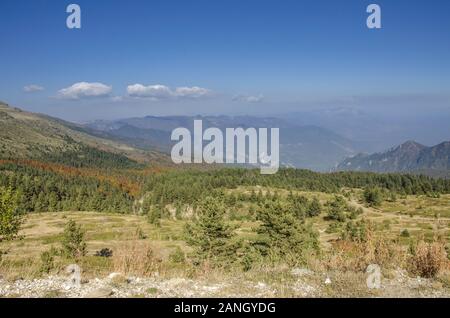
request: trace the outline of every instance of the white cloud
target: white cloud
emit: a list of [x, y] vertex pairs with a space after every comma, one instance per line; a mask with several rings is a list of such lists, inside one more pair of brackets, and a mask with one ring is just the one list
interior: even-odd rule
[[242, 95], [235, 96], [233, 99], [233, 101], [238, 101], [252, 103], [258, 103], [263, 101], [264, 97], [262, 94], [256, 96]]
[[112, 91], [112, 87], [101, 83], [78, 82], [67, 88], [62, 89], [58, 91], [58, 97], [64, 99], [68, 99], [77, 100], [82, 98], [103, 97], [108, 96]]
[[207, 95], [211, 92], [209, 90], [204, 88], [198, 87], [177, 87], [175, 91], [175, 95], [181, 97], [199, 98]]
[[24, 86], [23, 91], [29, 93], [41, 91], [45, 90], [44, 89], [44, 87], [37, 85], [33, 84], [29, 84], [31, 85]]
[[156, 98], [167, 98], [172, 96], [172, 93], [169, 87], [162, 85], [156, 84], [158, 85], [153, 85], [145, 86], [141, 84], [135, 84], [133, 85], [129, 85], [127, 88], [127, 92], [129, 96], [136, 97], [147, 98], [145, 97]]
[[141, 84], [135, 84], [127, 86], [127, 91], [128, 95], [132, 97], [143, 98], [164, 99], [173, 98], [200, 98], [210, 94], [210, 90], [204, 88], [193, 86], [195, 87], [178, 87], [173, 90], [167, 86], [159, 84], [155, 85], [150, 85], [146, 86]]

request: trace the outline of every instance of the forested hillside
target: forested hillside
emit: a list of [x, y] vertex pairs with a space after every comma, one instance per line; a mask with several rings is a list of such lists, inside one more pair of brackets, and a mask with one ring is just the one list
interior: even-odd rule
[[106, 139], [93, 136], [83, 131], [81, 126], [43, 115], [28, 112], [0, 103], [0, 159], [35, 159], [74, 165], [108, 166], [112, 164], [115, 165], [119, 163], [123, 166], [129, 166], [136, 165], [135, 161], [160, 164], [169, 162], [167, 156], [157, 152], [138, 150], [130, 146]]
[[78, 170], [70, 167], [30, 161], [0, 161], [0, 187], [11, 189], [19, 195], [19, 209], [24, 212], [71, 211], [101, 211], [123, 213], [128, 213], [132, 212], [133, 196], [136, 192], [134, 185], [135, 181], [128, 176], [120, 176], [100, 171]]

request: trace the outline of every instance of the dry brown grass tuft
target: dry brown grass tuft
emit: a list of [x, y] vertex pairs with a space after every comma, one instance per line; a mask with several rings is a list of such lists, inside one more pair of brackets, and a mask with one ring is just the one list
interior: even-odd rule
[[162, 269], [162, 260], [156, 257], [154, 252], [149, 243], [145, 241], [136, 241], [134, 240], [123, 243], [116, 248], [112, 257], [114, 271], [129, 275], [134, 275], [144, 277], [152, 276], [156, 273], [160, 273]]
[[410, 259], [410, 268], [411, 272], [417, 275], [424, 277], [430, 278], [435, 277], [442, 271], [448, 268], [449, 262], [447, 257], [447, 253], [445, 249], [445, 243], [440, 240], [436, 240], [432, 242], [428, 243], [423, 240], [420, 240], [413, 250]]
[[368, 228], [365, 240], [361, 241], [340, 240], [335, 243], [332, 251], [325, 260], [326, 267], [330, 270], [351, 271], [362, 271], [366, 270], [367, 266], [371, 264], [376, 264], [385, 268], [403, 267], [407, 258], [407, 253], [397, 242], [387, 239], [380, 235], [374, 234], [376, 233]]

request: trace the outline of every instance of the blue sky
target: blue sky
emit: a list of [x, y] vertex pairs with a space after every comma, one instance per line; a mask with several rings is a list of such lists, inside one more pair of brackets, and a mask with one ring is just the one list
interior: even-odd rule
[[[0, 99], [20, 107], [78, 121], [100, 118], [115, 118], [150, 114], [237, 113], [256, 113], [287, 112], [309, 107], [345, 105], [372, 108], [374, 103], [363, 103], [373, 97], [377, 100], [391, 98], [399, 108], [406, 107], [419, 95], [422, 103], [415, 103], [418, 110], [435, 106], [441, 111], [450, 111], [448, 95], [450, 88], [450, 2], [446, 0], [389, 0], [328, 0], [303, 1], [247, 0], [120, 1], [0, 0]], [[375, 2], [382, 7], [382, 30], [369, 30], [366, 26], [366, 6]], [[66, 26], [66, 6], [71, 3], [79, 4], [82, 11], [82, 30], [69, 30]], [[77, 94], [84, 89], [100, 90], [96, 97]], [[88, 83], [75, 89], [75, 83]], [[92, 88], [91, 83], [105, 85]], [[140, 84], [132, 90], [129, 85]]]

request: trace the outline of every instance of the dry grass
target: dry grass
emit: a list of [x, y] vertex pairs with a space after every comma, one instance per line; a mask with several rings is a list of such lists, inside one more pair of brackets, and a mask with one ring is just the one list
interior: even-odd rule
[[[67, 212], [63, 213], [46, 213], [29, 215], [21, 233], [23, 240], [1, 243], [0, 250], [10, 250], [0, 263], [0, 274], [6, 277], [16, 277], [31, 278], [38, 275], [41, 265], [40, 254], [53, 246], [59, 249], [62, 230], [68, 219], [73, 219], [85, 229], [88, 254], [81, 262], [84, 276], [103, 277], [113, 271], [136, 276], [151, 276], [156, 273], [167, 276], [178, 275], [182, 277], [203, 278], [214, 281], [227, 277], [231, 274], [213, 270], [205, 264], [201, 267], [190, 266], [188, 262], [181, 264], [171, 262], [170, 256], [176, 248], [180, 248], [187, 255], [190, 250], [183, 241], [182, 232], [184, 221], [178, 220], [163, 220], [160, 228], [149, 224], [145, 217], [133, 215], [114, 215], [105, 213], [83, 212]], [[428, 209], [442, 212], [449, 211], [448, 201], [450, 196], [443, 196], [439, 199], [408, 196], [406, 200], [400, 199], [393, 203], [385, 203], [378, 209], [364, 207], [363, 217], [377, 225], [364, 242], [337, 241], [338, 233], [329, 234], [325, 232], [331, 222], [323, 220], [323, 215], [313, 218], [314, 227], [320, 234], [320, 241], [323, 253], [321, 257], [314, 257], [308, 260], [308, 268], [318, 272], [338, 271], [358, 274], [365, 270], [369, 264], [378, 264], [385, 270], [399, 267], [408, 269], [417, 275], [445, 277], [446, 268], [444, 243], [421, 243], [417, 245], [417, 251], [413, 256], [407, 252], [410, 240], [417, 240], [423, 233], [429, 242], [437, 231], [448, 239], [450, 219], [445, 217], [445, 212], [438, 218], [431, 217], [416, 209], [416, 205], [421, 204]], [[289, 270], [281, 269], [275, 275], [273, 266], [256, 268], [244, 276], [256, 280], [269, 281], [274, 277], [280, 280], [289, 280]], [[239, 221], [237, 233], [240, 238], [253, 239], [257, 221]], [[300, 192], [307, 197], [318, 197], [323, 204], [331, 195], [313, 192]], [[113, 257], [107, 258], [94, 256], [97, 251], [107, 247], [113, 251]], [[359, 192], [357, 191], [347, 200], [357, 208], [362, 204], [357, 201]], [[66, 265], [60, 258], [56, 257], [54, 274]], [[399, 237], [404, 228], [410, 232], [411, 237], [405, 238]], [[231, 190], [249, 192], [251, 188]], [[412, 218], [405, 213], [413, 212], [416, 216]], [[389, 227], [381, 226], [389, 220]], [[287, 195], [287, 192], [280, 191], [281, 195]], [[243, 274], [231, 273], [236, 277]]]
[[368, 228], [367, 233], [367, 238], [363, 241], [355, 241], [339, 240], [334, 244], [332, 249], [325, 258], [324, 262], [327, 270], [353, 271], [365, 271], [368, 265], [372, 264], [376, 264], [385, 268], [404, 267], [407, 257], [407, 251], [395, 241], [390, 240]]
[[413, 254], [410, 258], [410, 268], [411, 272], [420, 276], [430, 278], [435, 277], [441, 272], [449, 267], [449, 261], [447, 257], [447, 253], [445, 249], [445, 243], [440, 240], [436, 240], [429, 243], [421, 240], [413, 250]]
[[135, 241], [137, 240], [123, 243], [117, 247], [113, 255], [112, 262], [114, 271], [128, 275], [133, 275], [143, 277], [147, 277], [155, 275], [157, 272], [159, 274], [163, 268], [162, 265], [162, 260], [156, 257], [154, 252], [149, 243], [145, 241]]

